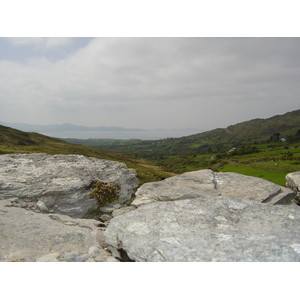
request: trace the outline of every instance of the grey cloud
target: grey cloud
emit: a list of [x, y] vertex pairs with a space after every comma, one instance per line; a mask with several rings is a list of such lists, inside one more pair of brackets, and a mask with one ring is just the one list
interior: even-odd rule
[[[41, 110], [39, 122], [51, 122], [51, 118], [59, 117], [62, 124], [67, 117], [69, 122], [76, 123], [80, 115], [81, 125], [111, 125], [127, 127], [178, 127], [197, 127], [211, 129], [258, 117], [267, 117], [299, 108], [298, 102], [300, 69], [299, 64], [300, 39], [296, 38], [98, 38], [90, 41], [88, 45], [68, 55], [63, 59], [54, 62], [45, 58], [32, 59], [26, 63], [17, 63], [0, 60], [1, 89], [3, 93], [1, 104], [6, 115], [0, 113], [0, 120], [13, 121], [14, 114], [8, 102], [18, 105], [27, 103], [28, 107], [35, 106]], [[38, 119], [38, 116], [33, 116], [25, 110], [24, 114]], [[55, 108], [48, 113], [50, 107]]]
[[35, 48], [50, 48], [62, 47], [67, 45], [71, 43], [72, 39], [73, 38], [63, 37], [15, 37], [11, 37], [13, 38], [8, 38], [11, 43], [18, 46], [31, 46]]

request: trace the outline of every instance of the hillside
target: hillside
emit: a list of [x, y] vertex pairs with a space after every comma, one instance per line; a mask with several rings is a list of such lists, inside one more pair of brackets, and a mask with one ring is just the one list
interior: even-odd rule
[[36, 153], [59, 154], [79, 154], [84, 156], [123, 162], [130, 168], [137, 170], [137, 175], [141, 183], [160, 180], [172, 176], [172, 173], [162, 171], [160, 167], [154, 166], [144, 159], [137, 159], [128, 155], [95, 148], [83, 145], [71, 144], [58, 139], [49, 137], [36, 133], [30, 133], [24, 132], [4, 126], [0, 125], [0, 154], [17, 153]]
[[266, 119], [255, 119], [229, 126], [224, 129], [217, 129], [183, 138], [186, 141], [192, 141], [196, 139], [200, 140], [202, 145], [209, 144], [223, 149], [227, 147], [246, 145], [249, 145], [255, 143], [262, 143], [268, 141], [273, 134], [278, 133], [283, 137], [293, 135], [300, 129], [300, 109], [281, 115], [274, 116]]
[[131, 140], [104, 140], [90, 139], [86, 140], [72, 139], [62, 139], [65, 141], [77, 143], [114, 151], [133, 154], [140, 157], [157, 160], [166, 156], [179, 155], [183, 156], [216, 153], [228, 150], [233, 147], [237, 147], [267, 142], [273, 134], [279, 134], [279, 137], [287, 137], [296, 134], [300, 127], [300, 109], [295, 111], [289, 112], [283, 115], [279, 115], [266, 119], [255, 119], [229, 126], [226, 128], [219, 128], [197, 134], [179, 138], [170, 138], [152, 141]]

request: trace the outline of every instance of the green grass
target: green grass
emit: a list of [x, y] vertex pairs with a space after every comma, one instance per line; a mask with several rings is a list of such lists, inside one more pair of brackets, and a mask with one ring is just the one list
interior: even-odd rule
[[220, 172], [233, 172], [245, 175], [257, 177], [268, 180], [276, 184], [283, 186], [285, 186], [286, 182], [285, 177], [290, 172], [287, 170], [260, 168], [249, 166], [241, 165], [227, 164], [220, 168], [219, 169]]
[[218, 168], [218, 171], [225, 172], [234, 172], [246, 175], [253, 176], [265, 179], [280, 185], [285, 186], [286, 182], [285, 177], [288, 173], [295, 172], [300, 170], [300, 150], [299, 148], [300, 142], [288, 145], [280, 143], [271, 146], [267, 144], [256, 145], [261, 152], [244, 155], [232, 156], [227, 158], [228, 161], [222, 166]]

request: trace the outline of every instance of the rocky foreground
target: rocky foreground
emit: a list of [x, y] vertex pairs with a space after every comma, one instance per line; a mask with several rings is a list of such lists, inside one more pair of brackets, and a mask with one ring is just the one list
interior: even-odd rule
[[[0, 155], [0, 261], [70, 261], [74, 262], [142, 261], [294, 261], [300, 261], [300, 207], [295, 204], [299, 202], [300, 172], [287, 174], [287, 189], [262, 179], [233, 173], [217, 173], [207, 170], [186, 173], [157, 182], [144, 184], [137, 189], [138, 183], [134, 170], [129, 170], [124, 164], [76, 155], [15, 154], [11, 155]], [[100, 180], [119, 186], [118, 196], [113, 203], [101, 208], [97, 199], [90, 198], [91, 188], [89, 184], [92, 180]]]

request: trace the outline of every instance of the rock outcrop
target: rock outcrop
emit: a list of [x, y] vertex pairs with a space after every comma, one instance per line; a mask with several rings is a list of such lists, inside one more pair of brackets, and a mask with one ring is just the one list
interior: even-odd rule
[[[162, 181], [144, 184], [137, 191], [131, 206], [121, 205], [131, 198], [138, 184], [135, 171], [128, 169], [125, 164], [76, 155], [12, 154], [0, 156], [0, 261], [46, 261], [50, 262], [67, 261], [81, 262], [112, 261], [227, 261], [300, 261], [300, 207], [295, 205], [271, 205], [275, 204], [293, 204], [295, 193], [299, 193], [299, 172], [287, 174], [287, 186], [292, 189], [282, 187], [262, 179], [233, 173], [218, 173], [207, 170], [191, 172], [169, 178]], [[90, 199], [91, 189], [91, 182], [97, 180], [115, 185], [119, 188], [117, 201], [101, 208], [97, 199]], [[99, 220], [88, 218], [95, 212], [100, 214]]]
[[99, 208], [99, 203], [97, 199], [89, 198], [92, 190], [90, 183], [94, 180], [99, 180], [117, 186], [119, 190], [117, 200], [113, 203], [122, 203], [130, 199], [133, 195], [139, 183], [136, 174], [135, 170], [128, 169], [124, 163], [116, 162], [78, 155], [58, 155], [36, 154], [9, 154], [5, 155], [0, 155], [0, 197], [5, 199], [12, 198], [16, 198], [13, 202], [15, 206], [32, 209], [45, 213], [49, 212], [68, 215], [72, 217], [81, 218], [88, 217], [96, 213]]
[[135, 199], [131, 204], [138, 208], [133, 211], [117, 216], [111, 220], [104, 234], [108, 247], [115, 256], [124, 259], [136, 261], [300, 261], [300, 207], [295, 205], [271, 205], [275, 204], [294, 204], [293, 200], [295, 195], [293, 191], [289, 189], [259, 178], [232, 173], [217, 173], [207, 169], [183, 174], [166, 179], [160, 182], [146, 183], [137, 190]]
[[295, 193], [295, 200], [298, 205], [300, 205], [300, 172], [294, 172], [286, 175], [286, 184], [288, 188], [292, 189]]
[[76, 262], [117, 261], [105, 248], [103, 233], [104, 227], [99, 227], [102, 223], [92, 219], [75, 219], [65, 215], [53, 214], [41, 214], [21, 208], [13, 207], [9, 200], [0, 199], [0, 261], [29, 261], [48, 262], [71, 261]]
[[287, 188], [275, 184], [266, 180], [250, 176], [243, 175], [235, 173], [230, 173], [214, 172], [209, 169], [185, 173], [177, 176], [171, 177], [159, 182], [153, 182], [144, 184], [137, 190], [135, 199], [131, 204], [137, 206], [157, 201], [168, 201], [190, 199], [206, 196], [214, 197], [221, 195], [229, 197], [236, 197], [253, 200], [261, 203], [276, 204], [291, 204], [294, 197], [294, 192]]
[[300, 261], [300, 207], [288, 205], [267, 205], [246, 199], [213, 195], [215, 196], [199, 196], [195, 198], [163, 202], [156, 202], [140, 206], [135, 210], [116, 217], [112, 219], [104, 234], [108, 247], [115, 256], [124, 259], [142, 262], [205, 262], [220, 261], [245, 262], [249, 261], [278, 262]]

